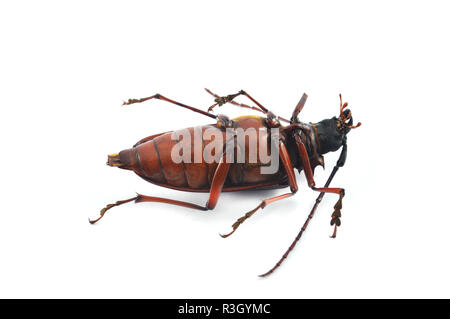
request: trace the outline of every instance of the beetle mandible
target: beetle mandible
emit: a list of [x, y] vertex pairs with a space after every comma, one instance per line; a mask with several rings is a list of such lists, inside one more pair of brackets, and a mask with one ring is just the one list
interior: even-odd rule
[[[215, 124], [201, 126], [184, 130], [194, 135], [193, 144], [200, 143], [200, 152], [205, 150], [204, 134], [206, 129], [225, 136], [225, 132], [234, 132], [229, 139], [220, 144], [222, 152], [214, 154], [218, 160], [209, 162], [203, 155], [197, 162], [174, 162], [172, 156], [173, 148], [180, 143], [178, 137], [183, 131], [174, 131], [153, 135], [140, 140], [131, 148], [108, 156], [108, 165], [134, 171], [139, 176], [145, 180], [157, 185], [177, 190], [209, 193], [209, 198], [204, 206], [181, 201], [138, 194], [134, 197], [111, 204], [102, 209], [98, 218], [89, 222], [93, 224], [100, 220], [110, 208], [130, 202], [158, 202], [205, 211], [214, 209], [222, 191], [238, 191], [252, 189], [290, 187], [290, 192], [262, 200], [260, 204], [240, 218], [232, 226], [232, 231], [221, 237], [228, 238], [247, 219], [257, 211], [276, 201], [290, 197], [298, 191], [294, 168], [300, 173], [303, 169], [310, 189], [320, 193], [304, 224], [295, 239], [279, 261], [268, 271], [260, 276], [267, 276], [278, 268], [294, 247], [306, 229], [325, 193], [333, 193], [339, 196], [332, 214], [331, 224], [334, 228], [332, 239], [336, 236], [337, 227], [341, 225], [341, 214], [342, 202], [345, 192], [343, 188], [330, 188], [329, 186], [338, 169], [345, 164], [347, 152], [347, 135], [351, 129], [359, 127], [361, 123], [354, 125], [351, 111], [347, 109], [348, 103], [342, 103], [342, 97], [340, 93], [340, 111], [338, 116], [315, 123], [305, 123], [299, 120], [298, 116], [305, 104], [308, 95], [303, 95], [293, 112], [290, 120], [277, 116], [262, 105], [246, 92], [242, 90], [235, 94], [220, 96], [206, 89], [215, 99], [214, 104], [209, 107], [207, 112], [175, 101], [159, 94], [140, 99], [130, 99], [122, 105], [128, 105], [154, 99], [162, 100], [204, 115], [216, 120]], [[237, 163], [227, 160], [227, 152], [240, 150], [245, 152], [250, 150], [249, 140], [244, 138], [242, 145], [236, 145], [236, 132], [240, 129], [253, 129], [266, 132], [256, 140], [258, 145], [269, 144], [269, 148], [278, 152], [277, 157], [281, 162], [276, 172], [269, 174], [261, 174], [261, 168], [267, 165], [260, 158], [250, 163], [246, 155], [243, 161]], [[324, 167], [323, 154], [341, 149], [341, 154], [324, 187], [315, 187], [314, 170], [317, 165]], [[215, 115], [210, 112], [214, 109], [227, 103], [262, 112], [264, 116], [242, 116], [231, 120], [226, 115]], [[237, 96], [247, 96], [257, 107], [233, 101]], [[288, 123], [284, 127], [281, 122]]]

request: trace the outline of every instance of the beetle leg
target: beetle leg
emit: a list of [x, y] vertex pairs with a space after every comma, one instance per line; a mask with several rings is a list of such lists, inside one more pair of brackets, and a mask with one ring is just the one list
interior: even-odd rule
[[129, 99], [128, 101], [124, 102], [123, 101], [123, 105], [130, 105], [136, 103], [141, 103], [151, 99], [159, 99], [191, 110], [198, 113], [205, 115], [214, 119], [216, 119], [216, 115], [214, 115], [194, 107], [189, 106], [184, 104], [170, 99], [165, 97], [160, 94], [156, 94], [154, 95], [149, 97], [138, 99]]
[[[245, 108], [249, 108], [254, 110], [258, 110], [265, 114], [269, 111], [268, 110], [243, 90], [240, 90], [238, 93], [229, 95], [227, 96], [221, 97], [214, 93], [209, 90], [209, 89], [205, 88], [205, 90], [216, 98], [215, 101], [220, 106], [228, 102]], [[235, 97], [239, 96], [240, 95], [245, 95], [259, 107], [259, 109], [243, 104], [242, 104], [232, 101]], [[211, 111], [212, 109], [214, 107], [211, 107]]]
[[[297, 243], [300, 239], [308, 226], [315, 213], [317, 208], [322, 200], [323, 196], [325, 196], [325, 192], [321, 192], [318, 196], [314, 205], [305, 222], [292, 243], [286, 251], [281, 258], [270, 270], [259, 276], [260, 277], [265, 277], [269, 275], [275, 271], [283, 262], [294, 248]], [[347, 145], [345, 142], [338, 160], [326, 182], [324, 187], [330, 186], [331, 182], [336, 174], [339, 168], [340, 167], [344, 166], [347, 155]], [[337, 229], [336, 222], [333, 233], [330, 238], [335, 238]], [[338, 206], [340, 212], [341, 207]]]
[[148, 196], [139, 194], [135, 197], [126, 200], [118, 201], [113, 204], [109, 204], [104, 208], [100, 211], [100, 217], [94, 220], [89, 220], [90, 223], [93, 224], [100, 220], [105, 214], [108, 210], [114, 207], [130, 202], [134, 200], [135, 203], [146, 202], [156, 202], [169, 204], [179, 206], [200, 210], [205, 211], [214, 209], [217, 203], [225, 181], [229, 170], [230, 163], [226, 163], [226, 152], [219, 163], [214, 175], [211, 185], [210, 191], [209, 198], [205, 205], [203, 206], [187, 202], [181, 201], [158, 197]]
[[240, 94], [244, 95], [248, 98], [254, 103], [265, 113], [269, 112], [268, 111], [268, 109], [267, 109], [263, 106], [257, 101], [247, 93], [243, 90], [242, 91], [241, 89]]
[[295, 193], [287, 193], [285, 194], [284, 194], [267, 199], [262, 200], [262, 201], [257, 207], [252, 210], [248, 212], [243, 216], [238, 219], [237, 220], [232, 226], [233, 230], [230, 233], [226, 234], [220, 234], [221, 238], [226, 238], [233, 234], [240, 225], [246, 220], [251, 217], [254, 213], [260, 209], [263, 209], [269, 204], [285, 198], [291, 197]]
[[[251, 106], [241, 103], [235, 102], [237, 101], [230, 100], [228, 102], [234, 105], [241, 106], [239, 107], [251, 109], [265, 114], [266, 113], [259, 108]], [[225, 97], [221, 97], [209, 90], [210, 89], [205, 88], [206, 91], [217, 99], [214, 100], [226, 98]], [[210, 111], [217, 105], [222, 106], [220, 105], [222, 104], [216, 103], [207, 110]]]
[[[259, 275], [261, 277], [265, 277], [269, 275], [275, 271], [283, 262], [289, 254], [293, 249], [302, 236], [302, 235], [307, 228], [311, 219], [312, 219], [318, 206], [322, 200], [325, 194], [324, 192], [321, 192], [317, 198], [313, 207], [311, 211], [299, 232], [294, 240], [289, 247], [285, 252], [277, 263], [268, 271], [263, 274]], [[326, 183], [325, 182], [325, 187], [328, 187], [338, 170], [343, 164], [339, 159], [328, 179]], [[331, 237], [336, 236], [337, 227], [335, 227], [333, 234]], [[344, 150], [341, 154], [340, 159], [345, 151]]]
[[[260, 107], [256, 107], [248, 105], [243, 103], [239, 103], [233, 100], [226, 101], [226, 103], [230, 103], [237, 106], [253, 110], [266, 114], [268, 113], [268, 110], [248, 95], [245, 91], [241, 90], [239, 93], [240, 95], [244, 95], [251, 99], [251, 100], [256, 102], [256, 104]], [[209, 89], [205, 88], [206, 91], [210, 94], [215, 97], [215, 101], [221, 101], [228, 98], [230, 95], [223, 97], [221, 97], [218, 95], [209, 90]], [[225, 103], [217, 103], [213, 105], [208, 109], [208, 112], [212, 110], [215, 106], [219, 105], [220, 106], [224, 104]], [[280, 120], [289, 123], [291, 122], [286, 119], [281, 117], [276, 117]]]
[[342, 204], [342, 199], [345, 195], [345, 193], [343, 189], [338, 200], [334, 207], [334, 211], [332, 214], [332, 218], [330, 224], [331, 225], [333, 226], [334, 224], [334, 229], [333, 234], [329, 237], [334, 238], [336, 237], [337, 229], [341, 224], [341, 219], [340, 221]]
[[235, 97], [242, 94], [242, 91], [238, 93], [233, 95], [223, 96], [222, 97], [216, 94], [209, 90], [209, 89], [205, 88], [206, 91], [210, 94], [215, 97], [215, 101], [216, 103], [211, 106], [208, 110], [208, 112], [212, 111], [212, 110], [216, 105], [221, 106], [226, 103], [230, 103], [241, 107], [251, 109], [265, 114], [267, 113], [260, 108], [259, 108], [241, 103], [239, 103], [233, 100]]
[[102, 219], [105, 213], [110, 209], [116, 206], [120, 206], [121, 205], [138, 199], [139, 195], [137, 196], [129, 199], [118, 201], [113, 204], [109, 204], [101, 210], [100, 215], [101, 216], [94, 220], [89, 219], [89, 221], [92, 225], [93, 224], [97, 222], [101, 219]]
[[[322, 200], [325, 194], [324, 192], [321, 192], [317, 198], [313, 207], [311, 211], [299, 232], [294, 240], [289, 247], [282, 256], [281, 258], [270, 270], [263, 274], [259, 275], [260, 277], [264, 277], [269, 275], [275, 271], [284, 261], [300, 239], [309, 224], [310, 221], [313, 217], [318, 206]], [[340, 167], [344, 166], [346, 158], [347, 150], [347, 146], [344, 142], [341, 153], [337, 162], [326, 182], [324, 186], [327, 189], [335, 175]], [[335, 225], [334, 231], [331, 237], [335, 239], [338, 223], [340, 224], [340, 221], [334, 223]], [[335, 213], [338, 208], [339, 214], [340, 217], [340, 209], [343, 205], [335, 205]], [[340, 203], [342, 198], [340, 196]]]
[[208, 108], [208, 112], [211, 112], [215, 106], [222, 106], [222, 105], [232, 101], [233, 99], [242, 94], [243, 91], [241, 91], [235, 94], [231, 94], [226, 96], [219, 96], [213, 93], [209, 90], [206, 87], [205, 89], [207, 92], [215, 97], [215, 102], [217, 102]]
[[[342, 188], [329, 188], [328, 186], [321, 188], [315, 187], [315, 182], [313, 177], [313, 173], [306, 148], [301, 139], [297, 134], [295, 138], [297, 146], [299, 152], [303, 167], [309, 187], [315, 191], [323, 193], [332, 193], [340, 195], [338, 201], [334, 206], [335, 210], [332, 215], [331, 225], [335, 226], [333, 234], [330, 238], [335, 238], [336, 236], [337, 227], [341, 224], [340, 220], [341, 214], [340, 210], [342, 207], [342, 199], [345, 194], [345, 190]], [[338, 166], [342, 166], [345, 160], [346, 150], [346, 145], [344, 145], [341, 155], [338, 161]], [[341, 162], [341, 158], [345, 158]]]
[[234, 233], [239, 226], [247, 219], [251, 217], [254, 213], [260, 209], [263, 209], [269, 204], [285, 198], [291, 197], [293, 195], [297, 192], [298, 188], [293, 167], [287, 150], [283, 142], [280, 139], [279, 144], [279, 153], [281, 161], [285, 168], [288, 177], [288, 181], [291, 189], [291, 193], [288, 193], [267, 199], [265, 199], [255, 208], [247, 213], [236, 221], [232, 226], [233, 230], [229, 233], [224, 235], [220, 234], [224, 239]]
[[342, 188], [332, 188], [326, 187], [320, 188], [316, 188], [312, 169], [306, 148], [300, 137], [296, 134], [295, 138], [300, 157], [309, 187], [316, 191], [320, 192], [329, 193], [342, 194], [345, 190]]
[[180, 206], [190, 208], [205, 211], [209, 209], [207, 207], [198, 205], [191, 203], [180, 201], [165, 198], [149, 196], [137, 194], [137, 196], [126, 200], [118, 201], [113, 204], [109, 204], [104, 208], [100, 211], [100, 217], [94, 220], [88, 220], [92, 225], [102, 219], [106, 212], [111, 208], [133, 201], [134, 199], [135, 203], [146, 202], [158, 202], [163, 203]]
[[[240, 90], [241, 94], [244, 95], [257, 105], [262, 111], [265, 114], [267, 114], [269, 111], [252, 97], [247, 93], [243, 90]], [[278, 116], [278, 120], [279, 119], [285, 122], [290, 123], [288, 120]]]
[[301, 111], [303, 108], [306, 102], [307, 98], [308, 97], [306, 93], [304, 93], [293, 112], [290, 123], [291, 122], [292, 123], [298, 122], [298, 116]]

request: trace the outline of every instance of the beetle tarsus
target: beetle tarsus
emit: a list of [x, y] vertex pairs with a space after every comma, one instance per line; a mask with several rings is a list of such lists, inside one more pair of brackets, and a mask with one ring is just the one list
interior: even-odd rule
[[91, 224], [95, 224], [97, 222], [101, 219], [102, 219], [106, 212], [110, 209], [117, 206], [130, 202], [134, 200], [138, 200], [140, 197], [140, 195], [139, 195], [132, 198], [124, 200], [118, 201], [117, 202], [113, 204], [109, 204], [101, 210], [100, 215], [101, 216], [94, 220], [89, 219], [89, 221]]
[[129, 99], [128, 101], [124, 101], [122, 105], [130, 105], [136, 103], [138, 103], [143, 102], [138, 99]]
[[226, 234], [219, 234], [222, 238], [226, 238], [233, 234], [237, 228], [235, 229], [233, 229], [230, 233]]
[[330, 224], [333, 225], [334, 225], [334, 229], [333, 234], [329, 237], [332, 238], [336, 238], [337, 228], [338, 227], [341, 225], [341, 219], [340, 221], [342, 205], [342, 200], [345, 195], [345, 191], [343, 189], [340, 194], [340, 196], [334, 207], [334, 213], [333, 211], [332, 218]]
[[194, 107], [189, 106], [184, 104], [170, 99], [158, 93], [149, 97], [138, 99], [129, 99], [128, 101], [124, 102], [123, 101], [123, 105], [129, 105], [131, 104], [144, 102], [153, 99], [157, 99], [165, 101], [191, 110], [192, 111], [205, 115], [211, 118], [216, 118], [216, 116], [207, 112]]
[[236, 230], [244, 221], [252, 216], [258, 209], [263, 208], [264, 202], [264, 200], [262, 203], [252, 210], [248, 212], [243, 216], [238, 219], [237, 220], [232, 226], [233, 230], [229, 233], [224, 235], [220, 234], [220, 235], [222, 238], [226, 238], [233, 234]]
[[215, 104], [211, 105], [208, 109], [208, 112], [211, 112], [215, 106], [219, 106], [219, 107], [227, 103], [232, 102], [233, 102], [233, 99], [240, 95], [244, 94], [246, 93], [242, 90], [239, 92], [235, 94], [231, 94], [226, 96], [219, 96], [216, 94], [210, 91], [209, 89], [205, 88], [206, 91], [210, 94], [215, 97]]
[[337, 226], [335, 225], [333, 233], [330, 237], [331, 238], [336, 238], [337, 228]]
[[214, 107], [218, 105], [218, 103], [216, 103], [212, 105], [208, 108], [208, 110], [206, 111], [211, 112], [212, 111]]

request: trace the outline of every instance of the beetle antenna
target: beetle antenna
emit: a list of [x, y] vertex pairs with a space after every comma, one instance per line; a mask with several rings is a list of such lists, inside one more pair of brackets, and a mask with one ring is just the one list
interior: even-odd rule
[[343, 103], [342, 100], [342, 96], [343, 95], [339, 94], [340, 102], [340, 116], [341, 120], [345, 122], [345, 117], [343, 112], [344, 110], [348, 105], [348, 103], [347, 102]]
[[[292, 243], [286, 251], [278, 262], [267, 272], [258, 277], [265, 277], [269, 275], [275, 271], [279, 267], [280, 267], [283, 262], [294, 248], [297, 243], [300, 239], [308, 226], [315, 213], [317, 208], [322, 200], [323, 196], [325, 196], [325, 192], [321, 192], [318, 196], [314, 205], [305, 222], [297, 235]], [[324, 187], [328, 187], [336, 174], [339, 168], [344, 165], [341, 161], [342, 153], [337, 163], [334, 167]], [[334, 227], [338, 226], [336, 222]], [[336, 235], [336, 233], [333, 234]]]
[[116, 206], [117, 206], [130, 202], [139, 198], [139, 194], [138, 196], [129, 199], [118, 201], [113, 204], [109, 204], [101, 210], [100, 215], [101, 216], [94, 220], [89, 219], [89, 221], [91, 224], [95, 224], [97, 222], [101, 219], [102, 219], [106, 212], [110, 209]]
[[346, 128], [352, 129], [359, 128], [357, 127], [361, 126], [361, 122], [358, 122], [358, 124], [353, 126], [345, 125], [348, 127]]
[[358, 122], [358, 124], [353, 126], [346, 123], [351, 117], [351, 112], [348, 112], [347, 116], [345, 116], [344, 111], [344, 110], [348, 105], [348, 103], [347, 102], [343, 103], [342, 100], [342, 96], [343, 95], [339, 94], [340, 102], [340, 121], [346, 128], [350, 129], [354, 129], [360, 126], [361, 126], [361, 122]]

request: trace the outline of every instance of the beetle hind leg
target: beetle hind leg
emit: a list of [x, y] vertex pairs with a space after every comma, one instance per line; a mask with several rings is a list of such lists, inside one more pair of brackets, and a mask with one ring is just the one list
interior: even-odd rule
[[110, 209], [114, 207], [119, 206], [126, 203], [133, 201], [138, 199], [140, 195], [138, 194], [139, 195], [132, 198], [124, 200], [118, 201], [117, 202], [113, 204], [109, 204], [101, 210], [100, 215], [101, 216], [94, 220], [89, 219], [89, 221], [91, 224], [95, 224], [97, 222], [101, 219], [102, 219], [106, 212]]
[[220, 195], [224, 183], [227, 176], [230, 164], [225, 161], [226, 157], [226, 153], [224, 153], [222, 158], [217, 168], [212, 181], [209, 198], [204, 206], [182, 201], [174, 200], [166, 198], [149, 196], [138, 194], [134, 197], [129, 199], [118, 201], [116, 203], [107, 205], [106, 207], [102, 209], [100, 213], [100, 217], [94, 220], [89, 220], [90, 223], [93, 224], [100, 220], [108, 210], [114, 207], [130, 202], [134, 200], [135, 203], [146, 202], [156, 202], [179, 206], [184, 207], [205, 211], [214, 209], [216, 205]]
[[286, 170], [291, 192], [263, 200], [257, 207], [247, 213], [236, 221], [232, 226], [233, 230], [229, 233], [225, 235], [220, 234], [224, 239], [234, 233], [239, 226], [246, 220], [251, 217], [254, 213], [260, 209], [264, 209], [268, 205], [274, 202], [293, 196], [297, 192], [298, 188], [292, 164], [290, 160], [288, 152], [284, 142], [280, 140], [279, 143], [279, 153], [281, 161]]
[[94, 224], [103, 218], [103, 217], [108, 210], [114, 207], [133, 201], [136, 203], [147, 202], [157, 202], [180, 206], [200, 210], [205, 211], [209, 209], [207, 206], [202, 206], [187, 202], [179, 201], [165, 198], [149, 196], [139, 194], [138, 195], [129, 199], [118, 201], [113, 204], [109, 204], [101, 210], [100, 215], [101, 216], [94, 220], [89, 219], [90, 224]]

